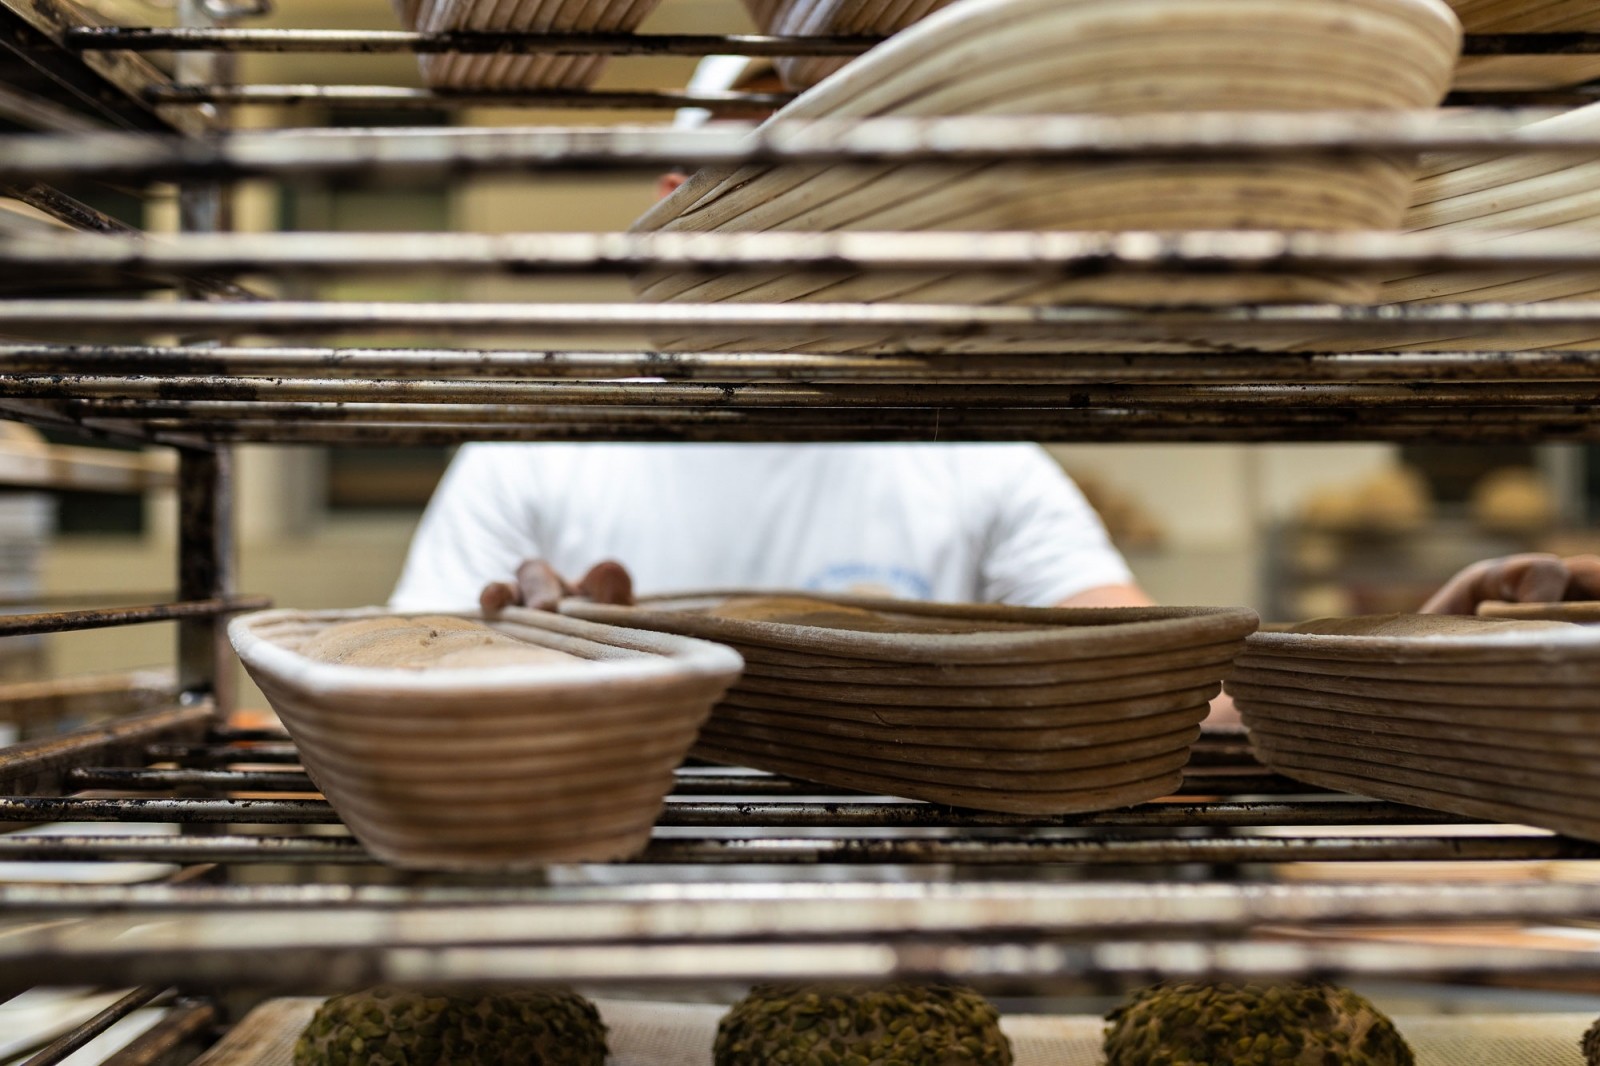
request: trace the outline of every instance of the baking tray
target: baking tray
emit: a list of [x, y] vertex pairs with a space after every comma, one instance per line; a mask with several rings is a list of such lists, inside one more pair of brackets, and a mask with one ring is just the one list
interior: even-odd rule
[[[1587, 1014], [1496, 1015], [1492, 1016], [1395, 1016], [1396, 1023], [1415, 1051], [1418, 1066], [1583, 1066], [1578, 1039], [1593, 1019]], [[711, 1047], [718, 1020], [727, 1008], [718, 1005], [661, 1003], [602, 999], [595, 1001], [610, 1031], [608, 1066], [712, 1066]], [[193, 1066], [292, 1066], [292, 1043], [321, 1001], [313, 998], [275, 999], [259, 1006]], [[1009, 1015], [1000, 1022], [1013, 1043], [1015, 1066], [1104, 1066], [1100, 1048], [1103, 1020], [1092, 1016]]]

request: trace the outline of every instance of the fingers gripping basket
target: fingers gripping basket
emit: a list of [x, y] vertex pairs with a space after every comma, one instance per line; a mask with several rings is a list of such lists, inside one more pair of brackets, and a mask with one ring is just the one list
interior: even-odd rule
[[235, 650], [299, 747], [306, 770], [359, 841], [377, 858], [404, 867], [473, 870], [518, 868], [565, 861], [603, 861], [631, 855], [644, 847], [678, 767], [712, 706], [739, 674], [742, 660], [732, 650], [696, 639], [633, 631], [532, 611], [509, 610], [489, 625], [506, 635], [586, 660], [570, 664], [424, 670], [359, 667], [316, 661], [300, 650], [328, 625], [386, 614], [373, 610], [312, 612], [276, 610], [241, 616], [228, 627]]

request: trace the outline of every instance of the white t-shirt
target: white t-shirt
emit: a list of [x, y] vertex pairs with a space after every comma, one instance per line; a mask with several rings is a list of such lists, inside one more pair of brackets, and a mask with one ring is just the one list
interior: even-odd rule
[[898, 445], [474, 444], [461, 448], [422, 517], [390, 605], [400, 610], [473, 607], [484, 584], [511, 579], [520, 561], [539, 556], [572, 581], [600, 560], [615, 559], [629, 568], [639, 594], [736, 587], [886, 594], [904, 598], [1051, 605], [1094, 586], [1131, 582], [1131, 574], [1081, 493], [1042, 449], [1031, 445]]

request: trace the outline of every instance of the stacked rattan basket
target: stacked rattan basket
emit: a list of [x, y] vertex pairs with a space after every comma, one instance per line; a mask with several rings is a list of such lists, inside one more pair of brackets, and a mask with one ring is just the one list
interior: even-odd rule
[[[1591, 242], [1600, 230], [1600, 162], [1571, 155], [1524, 152], [1492, 157], [1442, 156], [1423, 161], [1402, 228], [1409, 232], [1476, 241], [1491, 248], [1497, 240], [1534, 233], [1560, 241]], [[1532, 271], [1526, 270], [1496, 273], [1432, 271], [1392, 278], [1381, 287], [1378, 300], [1385, 303], [1465, 303], [1593, 300], [1600, 292], [1600, 274], [1590, 271]], [[1592, 135], [1600, 129], [1600, 106], [1589, 106], [1527, 124], [1530, 134]], [[1383, 347], [1436, 349], [1443, 343], [1466, 350], [1527, 350], [1527, 339], [1513, 335], [1481, 335], [1456, 337], [1446, 336]], [[1592, 329], [1574, 327], [1568, 339], [1548, 335], [1533, 347], [1593, 347]]]
[[708, 720], [694, 751], [701, 756], [849, 788], [994, 811], [1056, 813], [1124, 806], [1168, 794], [1178, 786], [1201, 720], [1257, 616], [1243, 608], [1142, 608], [1058, 610], [838, 598], [769, 601], [725, 593], [648, 602], [637, 609], [569, 601], [563, 609], [595, 620], [704, 638], [733, 646], [745, 657], [746, 671]]
[[[996, 0], [947, 6], [852, 62], [769, 119], [773, 129], [804, 120], [879, 117], [1094, 114], [1111, 116], [1270, 109], [1381, 111], [1432, 107], [1445, 93], [1460, 45], [1460, 27], [1439, 0], [1315, 0], [1287, 5], [1265, 0]], [[1412, 173], [1406, 160], [1358, 152], [1336, 160], [1291, 158], [1028, 162], [932, 166], [764, 165], [702, 170], [635, 224], [639, 230], [701, 232], [880, 230], [1317, 231], [1395, 229], [1408, 200]], [[649, 301], [949, 301], [983, 303], [1175, 304], [1298, 301], [1366, 302], [1376, 291], [1371, 278], [1286, 271], [1208, 275], [1115, 272], [1043, 282], [972, 272], [939, 275], [717, 274], [658, 273], [638, 279], [638, 293]], [[717, 343], [692, 337], [661, 338], [666, 346], [749, 348], [754, 338]], [[800, 345], [812, 348], [838, 347], [820, 335]]]
[[[634, 31], [660, 0], [395, 0], [397, 13], [405, 27], [426, 32], [463, 31], [512, 31], [526, 33], [597, 33]], [[434, 87], [462, 89], [572, 89], [590, 86], [603, 70], [604, 57], [589, 55], [518, 54], [510, 51], [499, 54], [448, 53], [422, 56], [419, 61], [424, 80]]]

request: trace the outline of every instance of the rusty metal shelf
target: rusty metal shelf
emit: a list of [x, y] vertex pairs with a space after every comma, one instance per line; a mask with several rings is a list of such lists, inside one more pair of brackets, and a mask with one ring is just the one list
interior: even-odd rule
[[204, 139], [107, 133], [0, 139], [0, 181], [96, 177], [128, 180], [341, 177], [352, 179], [456, 179], [472, 173], [535, 175], [542, 173], [789, 162], [929, 162], [1113, 160], [1161, 158], [1282, 156], [1333, 157], [1353, 151], [1440, 152], [1545, 152], [1582, 156], [1600, 153], [1600, 135], [1522, 127], [1550, 110], [1496, 112], [1199, 113], [1181, 116], [1001, 116], [799, 121], [761, 130], [705, 128], [678, 131], [661, 126], [456, 128], [410, 127], [341, 130], [336, 138], [316, 129], [235, 132]]
[[[664, 810], [656, 825], [666, 827], [849, 828], [1137, 829], [1293, 825], [1442, 825], [1475, 824], [1470, 818], [1375, 801], [1330, 799], [1318, 801], [1252, 801], [1194, 804], [1170, 802], [1094, 814], [1032, 817], [959, 810], [918, 803], [868, 800], [827, 803], [766, 800], [755, 806], [748, 802], [673, 800]], [[61, 822], [173, 821], [185, 824], [337, 824], [340, 820], [325, 800], [297, 799], [0, 797], [0, 822]], [[309, 780], [300, 778], [298, 790], [309, 790]]]
[[[100, 826], [50, 838], [0, 834], [0, 857], [102, 863], [131, 858], [188, 863], [178, 880], [237, 876], [240, 883], [0, 887], [0, 917], [44, 922], [0, 938], [0, 985], [78, 980], [220, 988], [274, 982], [305, 990], [389, 980], [571, 979], [670, 986], [759, 977], [950, 977], [1025, 991], [1135, 984], [1163, 974], [1358, 975], [1475, 981], [1560, 976], [1595, 988], [1600, 967], [1581, 953], [1442, 946], [1267, 942], [1268, 927], [1600, 920], [1600, 888], [1584, 885], [1385, 882], [1395, 857], [1426, 858], [1472, 873], [1492, 863], [1600, 859], [1597, 845], [1312, 790], [1252, 765], [1234, 742], [1204, 744], [1179, 795], [1129, 810], [1043, 819], [951, 810], [723, 768], [686, 768], [642, 861], [549, 876], [634, 882], [575, 884], [388, 874], [345, 834], [280, 735], [216, 733], [214, 705], [163, 702], [124, 722], [0, 751], [0, 825], [67, 818]], [[940, 306], [642, 308], [635, 305], [208, 303], [10, 301], [0, 306], [0, 330], [15, 338], [0, 348], [0, 408], [33, 422], [184, 446], [181, 600], [228, 602], [228, 442], [448, 443], [472, 439], [1600, 440], [1600, 342], [1587, 351], [1470, 351], [1464, 338], [1518, 334], [1532, 343], [1600, 333], [1600, 304], [1178, 311]], [[43, 181], [442, 181], [474, 174], [636, 173], [692, 164], [1251, 158], [1287, 152], [1318, 160], [1358, 151], [1556, 152], [1567, 158], [1600, 157], [1600, 137], [1517, 130], [1533, 113], [909, 120], [819, 123], [772, 131], [552, 128], [241, 132], [213, 137], [89, 134], [81, 123], [199, 132], [220, 103], [445, 107], [513, 103], [576, 107], [772, 106], [786, 96], [663, 92], [500, 94], [341, 86], [231, 86], [213, 72], [176, 84], [140, 59], [140, 51], [487, 52], [529, 46], [591, 54], [848, 54], [868, 41], [713, 37], [545, 37], [97, 27], [46, 0], [0, 0], [0, 16], [30, 28], [6, 47], [43, 67], [65, 95], [102, 93], [92, 120], [66, 112], [72, 136], [0, 140], [0, 181], [15, 189]], [[333, 277], [426, 270], [431, 276], [685, 269], [973, 269], [1069, 276], [1104, 269], [1593, 269], [1600, 252], [1535, 238], [1492, 251], [1417, 238], [1312, 238], [1250, 244], [1219, 234], [1172, 242], [1045, 235], [838, 235], [658, 240], [648, 235], [533, 235], [526, 238], [201, 236], [161, 242], [113, 233], [110, 238], [0, 243], [0, 267], [75, 281], [137, 269], [224, 298], [230, 276]], [[688, 325], [727, 339], [918, 331], [931, 342], [881, 354], [641, 352], [641, 334]], [[1320, 860], [1369, 863], [1365, 885], [1188, 883], [1220, 867], [1246, 878], [1274, 864]], [[1468, 54], [1600, 55], [1600, 35], [1475, 35]], [[209, 347], [207, 339], [445, 336], [449, 348]], [[187, 621], [176, 688], [219, 675], [216, 614]], [[1107, 341], [1085, 353], [984, 351], [983, 335], [1055, 339], [1068, 330]], [[1446, 329], [1450, 351], [1336, 354], [1376, 335], [1428, 342]], [[1585, 86], [1548, 93], [1477, 95], [1483, 103], [1589, 100]], [[103, 827], [131, 821], [184, 826], [179, 834], [110, 837]], [[523, 350], [464, 350], [474, 331], [523, 339]], [[1270, 351], [1306, 330], [1331, 338], [1326, 352]], [[1229, 332], [1225, 351], [1187, 345], [1196, 330]], [[210, 1025], [209, 1006], [177, 1016], [178, 1027]], [[820, 867], [841, 883], [802, 883]]]
[[[751, 56], [822, 55], [855, 56], [884, 39], [870, 36], [797, 36], [731, 34], [534, 33], [469, 31], [427, 33], [371, 30], [195, 28], [108, 26], [70, 27], [63, 35], [64, 46], [79, 51], [120, 51], [139, 52], [202, 51], [282, 53], [499, 53], [702, 56], [721, 53]], [[1462, 55], [1600, 55], [1600, 32], [1569, 32], [1466, 34]]]
[[[84, 122], [116, 128], [153, 131], [176, 130], [193, 134], [207, 129], [213, 116], [198, 109], [162, 109], [147, 98], [148, 91], [171, 84], [169, 77], [141, 57], [128, 54], [86, 54], [64, 46], [66, 33], [98, 21], [69, 0], [0, 0], [0, 80], [19, 96], [8, 117], [40, 129], [70, 128]], [[38, 101], [31, 109], [25, 106], [30, 101]]]
[[1579, 382], [1600, 380], [1600, 351], [1571, 350], [1330, 353], [1218, 352], [1026, 353], [904, 351], [879, 354], [767, 352], [611, 352], [549, 349], [286, 347], [0, 344], [0, 371], [8, 374], [127, 375], [131, 381], [156, 376], [184, 380], [284, 377], [332, 382], [353, 379], [400, 381], [566, 381], [580, 379], [656, 378], [677, 381], [773, 384], [787, 382], [974, 384], [980, 383], [1047, 384], [1235, 384], [1463, 382]]
[[645, 271], [803, 270], [810, 274], [983, 272], [1055, 280], [1118, 273], [1226, 274], [1315, 270], [1392, 276], [1407, 272], [1546, 272], [1600, 269], [1600, 253], [1589, 236], [1561, 232], [1506, 235], [1487, 245], [1480, 237], [1377, 232], [1287, 233], [1264, 231], [1074, 233], [1070, 232], [778, 232], [736, 233], [339, 233], [53, 234], [47, 237], [0, 237], [0, 265], [26, 271], [75, 272], [90, 279], [128, 270], [321, 278], [426, 274], [431, 277], [492, 275], [629, 276]]
[[[944, 977], [1039, 990], [1110, 986], [1192, 971], [1260, 976], [1299, 972], [1460, 980], [1561, 975], [1592, 979], [1592, 960], [1572, 952], [1262, 941], [1269, 928], [1558, 921], [1600, 917], [1600, 886], [1568, 884], [1383, 883], [1346, 885], [1187, 882], [1176, 872], [1199, 865], [1335, 860], [1382, 863], [1405, 857], [1454, 863], [1600, 858], [1599, 845], [1481, 825], [1472, 835], [1440, 835], [1423, 827], [1474, 826], [1471, 820], [1324, 793], [1299, 799], [1169, 801], [1101, 814], [1047, 818], [985, 814], [849, 794], [753, 771], [685, 768], [655, 841], [638, 861], [634, 883], [529, 884], [526, 879], [429, 877], [423, 884], [304, 883], [0, 886], [0, 911], [24, 924], [0, 943], [1, 971], [60, 981], [98, 979], [159, 985], [200, 982], [211, 988], [281, 982], [304, 989], [405, 977], [450, 982], [483, 977], [673, 985], [772, 974], [773, 959], [817, 977]], [[87, 862], [133, 860], [242, 866], [315, 864], [325, 872], [376, 868], [347, 835], [271, 835], [264, 827], [330, 824], [333, 812], [320, 800], [228, 799], [231, 791], [308, 788], [301, 773], [97, 768], [91, 761], [64, 778], [67, 788], [198, 788], [223, 795], [120, 799], [62, 795], [4, 801], [0, 819], [213, 823], [258, 829], [228, 834], [0, 836], [0, 858]], [[1206, 737], [1197, 750], [1195, 788], [1262, 787], [1269, 778], [1232, 737]], [[152, 753], [225, 765], [287, 755], [271, 731]], [[852, 869], [840, 883], [796, 882], [790, 872], [820, 864]], [[1226, 828], [1293, 824], [1303, 830], [1235, 836]], [[1318, 834], [1317, 825], [1369, 826], [1364, 836]], [[1083, 880], [1073, 869], [1114, 869], [1117, 881]], [[826, 835], [782, 836], [797, 828], [831, 828]], [[787, 799], [786, 793], [834, 793], [826, 800]]]
[[[86, 53], [100, 51], [157, 52], [199, 51], [218, 52], [374, 54], [415, 53], [691, 56], [730, 54], [750, 56], [854, 56], [883, 41], [882, 37], [841, 35], [795, 36], [740, 34], [547, 33], [475, 31], [425, 32], [283, 28], [80, 26], [69, 29], [63, 36], [64, 47]], [[1561, 41], [1528, 41], [1525, 46], [1551, 52], [1556, 47], [1600, 52], [1600, 45], [1587, 39], [1593, 35], [1561, 35]], [[1516, 41], [1494, 41], [1485, 47], [1519, 48]]]

